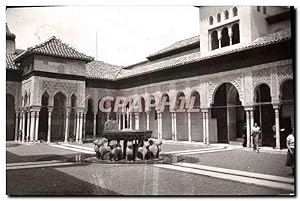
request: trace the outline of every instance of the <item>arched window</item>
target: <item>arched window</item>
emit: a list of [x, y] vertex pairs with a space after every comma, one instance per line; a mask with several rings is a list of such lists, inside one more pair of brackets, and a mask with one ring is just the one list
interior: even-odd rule
[[229, 12], [227, 10], [224, 12], [225, 18], [225, 20], [229, 18]]
[[239, 28], [239, 23], [238, 25], [237, 23], [233, 25], [232, 28], [232, 35], [233, 33], [232, 38], [232, 44], [235, 44], [240, 43], [240, 39]]
[[211, 15], [209, 18], [209, 24], [212, 25], [213, 23], [213, 17]]
[[265, 14], [266, 16], [267, 10], [266, 12], [266, 8], [267, 7], [263, 6], [263, 14]]
[[221, 33], [222, 35], [221, 43], [221, 47], [229, 46], [230, 42], [229, 38], [228, 29], [226, 26], [225, 28], [223, 28]]
[[217, 31], [213, 31], [211, 34], [211, 50], [213, 50], [219, 48], [218, 45], [218, 36]]
[[260, 6], [257, 6], [257, 12], [260, 12], [261, 11]]
[[236, 7], [234, 7], [233, 10], [233, 16], [237, 16], [238, 15], [238, 11]]
[[219, 12], [217, 15], [217, 22], [220, 22], [221, 20], [221, 14]]

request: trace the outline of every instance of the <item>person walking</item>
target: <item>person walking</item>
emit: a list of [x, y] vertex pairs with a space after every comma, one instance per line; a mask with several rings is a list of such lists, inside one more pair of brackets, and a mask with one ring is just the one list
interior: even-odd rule
[[258, 127], [257, 123], [254, 123], [254, 125], [251, 132], [252, 137], [253, 141], [253, 151], [257, 151], [257, 153], [259, 153], [259, 149], [258, 144], [260, 133], [261, 135], [260, 127]]
[[286, 139], [286, 143], [288, 150], [286, 158], [286, 166], [290, 166], [291, 167], [293, 172], [292, 174], [294, 175], [295, 171], [294, 169], [295, 157], [295, 151], [294, 153], [295, 147], [294, 134], [293, 130], [292, 133], [288, 135]]

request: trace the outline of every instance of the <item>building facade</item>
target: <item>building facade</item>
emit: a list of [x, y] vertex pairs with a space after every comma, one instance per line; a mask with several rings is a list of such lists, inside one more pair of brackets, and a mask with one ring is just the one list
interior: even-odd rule
[[[177, 141], [192, 141], [206, 143], [230, 143], [242, 139], [242, 127], [246, 125], [247, 147], [251, 146], [251, 128], [256, 122], [261, 127], [262, 135], [260, 142], [262, 146], [284, 147], [286, 137], [294, 127], [294, 73], [293, 49], [291, 33], [291, 9], [284, 7], [259, 7], [238, 6], [234, 7], [199, 7], [200, 35], [177, 42], [148, 56], [146, 60], [129, 66], [117, 66], [98, 61], [75, 50], [55, 37], [51, 38], [43, 43], [25, 50], [15, 49], [15, 36], [7, 26], [6, 37], [7, 50], [6, 61], [6, 87], [7, 113], [6, 140], [35, 141], [73, 141], [80, 142], [102, 136], [104, 123], [108, 119], [114, 119], [118, 121], [120, 129], [152, 130], [154, 138]], [[123, 96], [131, 100], [139, 96], [143, 106], [142, 110], [128, 112], [128, 105], [115, 112], [106, 113], [99, 110], [100, 101], [107, 96]], [[165, 100], [170, 104], [162, 112], [159, 107], [146, 108], [144, 104], [149, 104], [154, 97]], [[194, 100], [193, 108], [187, 106], [192, 99]], [[185, 105], [183, 113], [178, 111], [181, 105]], [[200, 109], [197, 113], [190, 109]], [[114, 102], [105, 102], [107, 106]], [[281, 127], [286, 130], [281, 132]]]

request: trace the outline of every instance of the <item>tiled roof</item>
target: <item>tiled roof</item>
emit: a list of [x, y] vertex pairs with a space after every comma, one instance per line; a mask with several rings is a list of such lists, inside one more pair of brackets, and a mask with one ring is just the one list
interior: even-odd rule
[[31, 54], [39, 54], [52, 56], [64, 58], [74, 59], [86, 61], [91, 61], [95, 58], [86, 55], [77, 51], [73, 48], [53, 36], [48, 40], [43, 43], [40, 44], [33, 47], [28, 48], [27, 50], [18, 56], [14, 61], [18, 61], [24, 57]]
[[86, 77], [89, 78], [94, 79], [113, 80], [115, 79], [122, 68], [122, 67], [114, 65], [109, 64], [102, 61], [96, 61], [96, 60], [86, 64]]
[[147, 58], [149, 57], [153, 57], [167, 52], [172, 51], [176, 49], [182, 48], [190, 45], [198, 43], [200, 46], [200, 36], [198, 36], [200, 35], [196, 36], [183, 40], [177, 42], [169, 46], [154, 53], [148, 56]]
[[6, 37], [10, 39], [15, 39], [16, 35], [15, 37], [15, 34], [14, 34], [10, 31], [8, 26], [6, 22]]
[[22, 54], [20, 53], [24, 52], [24, 50], [18, 49], [16, 49], [14, 54], [6, 54], [6, 68], [9, 69], [13, 69], [17, 70], [18, 69], [16, 65], [13, 60], [18, 56], [16, 55]]
[[206, 54], [201, 55], [200, 52], [190, 54], [158, 62], [154, 63], [149, 61], [149, 64], [144, 65], [135, 67], [130, 69], [122, 69], [120, 73], [118, 74], [117, 79], [122, 79], [139, 75], [153, 72], [184, 65], [187, 64], [197, 62], [208, 59], [216, 57], [241, 51], [271, 44], [276, 43], [287, 40], [291, 38], [291, 34], [290, 30], [285, 30], [270, 34], [266, 36], [259, 38], [254, 41], [250, 43], [244, 44], [237, 44], [210, 51]]

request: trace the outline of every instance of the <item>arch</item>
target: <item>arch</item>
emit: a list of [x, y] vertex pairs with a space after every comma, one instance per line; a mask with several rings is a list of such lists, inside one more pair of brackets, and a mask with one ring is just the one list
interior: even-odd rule
[[233, 15], [234, 17], [238, 15], [238, 11], [237, 7], [235, 7], [231, 10], [233, 11]]
[[6, 140], [9, 141], [14, 140], [15, 125], [15, 97], [12, 95], [8, 93], [6, 93]]
[[240, 24], [236, 23], [232, 26], [232, 44], [235, 44], [240, 43], [240, 34], [239, 25]]
[[245, 115], [244, 109], [241, 102], [238, 89], [231, 83], [225, 82], [218, 86], [216, 89], [213, 97], [213, 101], [211, 113], [212, 119], [214, 120], [217, 132], [217, 136], [214, 136], [215, 140], [219, 142], [227, 143], [230, 141], [236, 141], [237, 139], [242, 137], [241, 129], [246, 120]]
[[[154, 105], [153, 107], [149, 107], [149, 128], [152, 132], [152, 137], [154, 138], [158, 138], [157, 121], [157, 113], [156, 108]], [[151, 103], [152, 104], [154, 104], [155, 100], [155, 96], [151, 94], [147, 96], [147, 101]]]
[[160, 111], [163, 113], [161, 113], [162, 123], [162, 138], [167, 140], [171, 140], [172, 138], [172, 130], [171, 126], [170, 126], [172, 122], [171, 121], [171, 117], [170, 106], [171, 102], [170, 97], [168, 93], [164, 92], [161, 97], [161, 101], [160, 99], [161, 104], [163, 104], [164, 104], [164, 107], [162, 107], [163, 105], [161, 105]]
[[194, 104], [190, 107], [193, 109], [200, 109], [201, 104], [200, 97], [200, 93], [197, 91], [195, 90], [191, 92], [190, 99], [190, 103], [192, 99], [194, 96]]
[[295, 84], [293, 79], [288, 79], [281, 83], [280, 88], [280, 97], [281, 101], [280, 114], [280, 127], [285, 129], [284, 131], [280, 133], [280, 142], [281, 148], [286, 148], [286, 144], [285, 142], [286, 138], [292, 131], [292, 129], [295, 129], [295, 108], [294, 101], [295, 103], [294, 94], [295, 93], [294, 88]]
[[58, 141], [63, 141], [64, 139], [65, 130], [66, 126], [65, 123], [66, 111], [67, 101], [67, 97], [64, 93], [60, 92], [57, 92], [54, 96], [54, 103], [52, 115], [51, 130], [51, 140]]
[[209, 25], [213, 25], [213, 17], [211, 15], [209, 18]]
[[180, 110], [185, 110], [187, 105], [185, 93], [184, 95], [184, 92], [180, 91], [178, 91], [176, 96], [174, 108], [176, 110], [182, 109]]
[[224, 14], [225, 20], [229, 19], [229, 14], [228, 10], [225, 10]]
[[259, 6], [256, 7], [258, 13], [259, 12], [261, 11], [261, 7]]
[[228, 31], [228, 28], [226, 27], [222, 29], [221, 34], [222, 35], [221, 42], [221, 47], [229, 46], [230, 42]]
[[221, 14], [219, 12], [217, 15], [217, 22], [219, 23], [221, 20]]
[[41, 109], [39, 113], [39, 126], [38, 139], [40, 139], [42, 141], [47, 141], [48, 125], [48, 113], [49, 97], [50, 97], [46, 90], [42, 95], [41, 100]]
[[258, 124], [260, 127], [262, 132], [261, 137], [260, 141], [259, 139], [259, 144], [263, 146], [274, 146], [275, 142], [274, 138], [273, 137], [273, 132], [272, 127], [275, 123], [275, 116], [273, 106], [271, 102], [272, 101], [271, 94], [270, 86], [264, 83], [261, 83], [254, 88], [254, 94], [255, 100], [254, 98], [255, 105], [254, 118], [254, 122]]
[[211, 50], [213, 50], [219, 48], [218, 35], [217, 31], [216, 30], [212, 32], [211, 33]]

